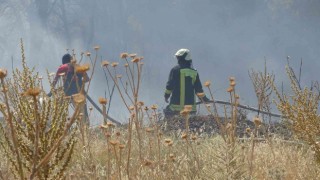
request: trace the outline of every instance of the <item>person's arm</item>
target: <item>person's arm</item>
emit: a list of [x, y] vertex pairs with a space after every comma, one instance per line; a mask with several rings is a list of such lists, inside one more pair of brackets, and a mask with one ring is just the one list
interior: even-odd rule
[[197, 74], [195, 84], [194, 85], [196, 94], [197, 93], [203, 93], [204, 92], [202, 86], [199, 76], [198, 72]]
[[59, 74], [61, 73], [58, 68], [58, 72], [57, 70], [55, 77], [53, 81], [53, 87], [54, 89], [59, 79]]
[[[53, 81], [53, 87], [54, 89], [59, 79], [61, 73], [64, 73], [64, 69], [63, 69], [60, 67], [59, 67], [56, 73], [55, 77]], [[50, 97], [52, 96], [52, 92], [51, 91], [46, 95]]]
[[168, 100], [173, 90], [176, 79], [175, 76], [175, 72], [173, 68], [170, 72], [168, 80], [166, 85], [165, 96], [164, 94], [165, 100], [168, 104]]

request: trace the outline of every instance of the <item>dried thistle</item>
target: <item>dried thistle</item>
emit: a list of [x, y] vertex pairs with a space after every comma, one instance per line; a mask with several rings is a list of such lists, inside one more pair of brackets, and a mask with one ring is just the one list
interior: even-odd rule
[[229, 77], [229, 81], [231, 82], [235, 81], [235, 77]]
[[119, 63], [115, 62], [114, 62], [110, 64], [112, 65], [110, 66], [114, 67], [118, 66]]
[[108, 127], [114, 127], [115, 125], [111, 122], [108, 121], [107, 124]]
[[132, 111], [136, 108], [132, 105], [133, 106], [129, 106], [129, 110]]
[[152, 111], [153, 110], [155, 110], [159, 107], [155, 104], [151, 106]]
[[104, 129], [108, 129], [108, 126], [107, 126], [103, 124], [99, 126], [101, 127], [99, 128]]
[[82, 65], [79, 65], [75, 66], [75, 71], [78, 73], [84, 73], [90, 69], [90, 64], [86, 64]]
[[24, 94], [27, 96], [31, 96], [35, 97], [39, 95], [40, 93], [40, 88], [29, 88]]
[[129, 54], [128, 56], [132, 58], [134, 58], [138, 55], [136, 54]]
[[196, 94], [199, 98], [203, 98], [205, 95], [205, 93], [198, 93]]
[[184, 111], [191, 112], [193, 107], [191, 106], [193, 105], [185, 105], [184, 107]]
[[128, 57], [130, 55], [127, 53], [121, 53], [120, 56], [121, 59], [124, 59]]
[[94, 46], [94, 50], [96, 50], [96, 51], [100, 49], [100, 46], [96, 45], [98, 46]]
[[231, 87], [233, 87], [237, 84], [236, 83], [235, 81], [231, 81], [230, 84]]
[[138, 63], [140, 60], [140, 58], [135, 58], [131, 60], [131, 62], [136, 63]]
[[100, 97], [99, 96], [99, 100], [98, 100], [100, 104], [105, 105], [106, 105], [108, 101], [107, 100], [106, 98]]
[[119, 142], [115, 140], [110, 140], [109, 143], [113, 146], [115, 146], [119, 144]]
[[6, 77], [7, 75], [7, 70], [5, 69], [0, 69], [0, 79], [2, 79]]
[[180, 115], [184, 117], [187, 117], [189, 115], [190, 111], [182, 110], [181, 112], [180, 110]]
[[254, 117], [253, 121], [256, 127], [259, 127], [257, 126], [261, 125], [262, 122], [260, 118], [258, 117]]
[[187, 139], [188, 138], [188, 134], [187, 133], [183, 133], [181, 137], [183, 139]]
[[119, 144], [119, 149], [121, 149], [121, 150], [125, 148], [125, 145], [123, 144]]
[[246, 127], [246, 133], [248, 133], [248, 135], [251, 131], [252, 130], [248, 127], [247, 129]]
[[231, 93], [232, 91], [233, 93], [234, 89], [233, 87], [229, 87], [227, 90], [227, 92]]
[[204, 84], [205, 87], [209, 87], [211, 84], [211, 82], [210, 81], [206, 81]]
[[102, 67], [106, 67], [110, 64], [108, 60], [107, 62], [106, 60], [102, 62], [101, 65]]
[[165, 141], [165, 143], [169, 144], [168, 143], [172, 142], [172, 140], [168, 138], [168, 139], [163, 140]]

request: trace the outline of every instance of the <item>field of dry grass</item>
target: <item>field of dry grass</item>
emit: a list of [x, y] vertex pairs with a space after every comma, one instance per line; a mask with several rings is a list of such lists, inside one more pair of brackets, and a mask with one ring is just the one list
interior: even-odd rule
[[[71, 97], [73, 109], [69, 105], [71, 101], [69, 97], [64, 97], [62, 88], [52, 89], [53, 94], [51, 98], [47, 97], [42, 86], [42, 77], [26, 66], [23, 47], [21, 42], [23, 70], [16, 70], [11, 77], [5, 69], [0, 69], [1, 89], [1, 99], [0, 109], [5, 121], [1, 122], [0, 141], [0, 151], [1, 155], [0, 168], [0, 179], [320, 179], [319, 159], [320, 155], [319, 133], [320, 129], [319, 115], [317, 114], [319, 95], [311, 89], [299, 89], [293, 78], [292, 72], [288, 71], [289, 78], [296, 96], [292, 98], [280, 93], [274, 85], [274, 75], [252, 71], [251, 77], [256, 91], [259, 104], [259, 110], [267, 111], [270, 104], [270, 95], [274, 91], [278, 97], [276, 104], [282, 114], [286, 117], [287, 127], [294, 135], [285, 140], [276, 134], [267, 131], [269, 117], [265, 117], [258, 113], [253, 120], [253, 126], [244, 130], [245, 138], [238, 138], [238, 122], [240, 115], [238, 110], [239, 96], [236, 92], [236, 81], [234, 77], [230, 77], [229, 86], [227, 92], [230, 96], [230, 108], [224, 108], [224, 113], [220, 114], [215, 103], [204, 105], [208, 114], [220, 130], [214, 134], [198, 133], [188, 130], [191, 119], [190, 112], [192, 108], [186, 105], [179, 118], [183, 118], [184, 126], [180, 131], [164, 131], [158, 122], [162, 118], [157, 105], [145, 105], [140, 99], [139, 93], [143, 66], [143, 57], [139, 57], [135, 54], [122, 53], [120, 57], [123, 64], [125, 75], [117, 74], [117, 69], [121, 64], [114, 62], [102, 61], [101, 66], [112, 80], [129, 114], [127, 125], [117, 126], [108, 120], [107, 107], [108, 100], [102, 96], [99, 101], [105, 121], [99, 128], [88, 128], [83, 111], [84, 104], [86, 100], [84, 91], [88, 91], [96, 65], [99, 46], [94, 47], [95, 55], [88, 53], [82, 54], [80, 62], [76, 57], [72, 63], [77, 73], [92, 71], [89, 76], [89, 83], [80, 87], [79, 93]], [[215, 101], [210, 88], [211, 84], [208, 80], [204, 85], [210, 95], [210, 99]], [[87, 58], [88, 64], [79, 64], [83, 58]], [[197, 95], [201, 101], [204, 94], [200, 93]], [[50, 74], [48, 78], [52, 85]]]

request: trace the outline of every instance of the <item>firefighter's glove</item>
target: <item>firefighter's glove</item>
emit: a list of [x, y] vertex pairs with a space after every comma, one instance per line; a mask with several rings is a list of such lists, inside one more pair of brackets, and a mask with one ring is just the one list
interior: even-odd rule
[[165, 94], [164, 96], [166, 104], [167, 103], [169, 103], [169, 100], [170, 94]]
[[204, 103], [209, 103], [210, 101], [210, 99], [205, 96], [202, 98], [202, 99]]

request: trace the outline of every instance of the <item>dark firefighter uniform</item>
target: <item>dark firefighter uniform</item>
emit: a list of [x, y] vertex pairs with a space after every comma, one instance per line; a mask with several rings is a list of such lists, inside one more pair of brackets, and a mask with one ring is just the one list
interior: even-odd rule
[[[166, 102], [171, 94], [170, 102], [166, 110], [167, 111], [179, 112], [184, 109], [184, 105], [192, 105], [192, 111], [195, 112], [196, 110], [196, 93], [203, 93], [202, 85], [197, 71], [190, 66], [192, 62], [190, 53], [188, 49], [180, 49], [175, 55], [178, 60], [178, 65], [171, 69], [168, 81], [166, 85], [165, 96]], [[206, 96], [204, 100], [207, 100]]]

